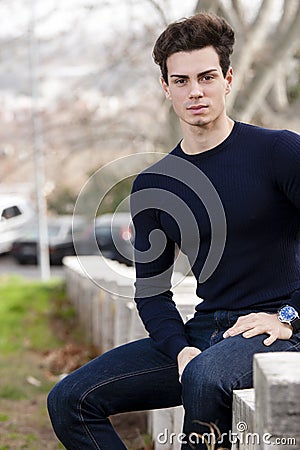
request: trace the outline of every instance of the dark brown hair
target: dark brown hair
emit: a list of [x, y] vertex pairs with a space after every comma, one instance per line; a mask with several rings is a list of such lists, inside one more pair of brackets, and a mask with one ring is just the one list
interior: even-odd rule
[[170, 24], [168, 26], [157, 39], [153, 51], [153, 56], [155, 63], [159, 65], [161, 70], [162, 76], [165, 82], [168, 83], [167, 59], [173, 54], [181, 51], [188, 52], [209, 46], [213, 46], [219, 56], [219, 60], [223, 75], [226, 76], [230, 63], [230, 56], [232, 53], [235, 39], [233, 30], [224, 18], [210, 13], [201, 12], [189, 18], [185, 18]]

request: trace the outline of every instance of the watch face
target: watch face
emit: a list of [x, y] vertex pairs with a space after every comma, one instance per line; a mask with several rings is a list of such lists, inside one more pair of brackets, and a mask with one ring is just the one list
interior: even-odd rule
[[297, 311], [291, 306], [285, 306], [279, 310], [278, 317], [281, 322], [284, 322], [289, 323], [293, 320], [298, 317]]

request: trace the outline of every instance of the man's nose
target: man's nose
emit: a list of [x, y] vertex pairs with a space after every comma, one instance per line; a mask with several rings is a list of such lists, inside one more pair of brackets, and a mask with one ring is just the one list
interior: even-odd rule
[[200, 84], [197, 82], [192, 84], [191, 89], [189, 95], [190, 98], [196, 98], [203, 97], [203, 90]]

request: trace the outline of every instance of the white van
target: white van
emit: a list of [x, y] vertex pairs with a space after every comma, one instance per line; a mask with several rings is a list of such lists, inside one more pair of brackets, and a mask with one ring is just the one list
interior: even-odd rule
[[0, 195], [0, 253], [10, 252], [12, 244], [16, 239], [22, 236], [23, 228], [34, 216], [34, 209], [30, 200], [24, 197], [15, 195]]

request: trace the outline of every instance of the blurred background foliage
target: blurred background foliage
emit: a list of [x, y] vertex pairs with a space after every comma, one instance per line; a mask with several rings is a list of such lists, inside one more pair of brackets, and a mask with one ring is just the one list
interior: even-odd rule
[[[108, 162], [126, 155], [144, 152], [168, 152], [181, 137], [177, 119], [165, 100], [159, 84], [159, 71], [153, 62], [151, 55], [154, 42], [167, 23], [204, 9], [221, 14], [230, 22], [236, 31], [237, 42], [232, 63], [235, 75], [233, 89], [228, 99], [228, 111], [232, 118], [273, 128], [288, 128], [299, 132], [300, 92], [300, 2], [295, 0], [188, 0], [181, 2], [170, 0], [49, 0], [0, 0], [0, 11], [3, 26], [0, 32], [0, 113], [2, 124], [0, 131], [0, 191], [11, 186], [21, 186], [22, 193], [34, 191], [34, 172], [32, 111], [32, 51], [38, 60], [38, 74], [35, 87], [39, 97], [36, 107], [40, 122], [39, 138], [45, 158], [46, 178], [44, 189], [50, 209], [60, 213], [70, 212], [81, 189], [89, 176]], [[106, 202], [111, 206], [117, 204], [123, 192], [122, 188], [116, 187]], [[32, 48], [33, 32], [36, 37], [36, 45]]]

